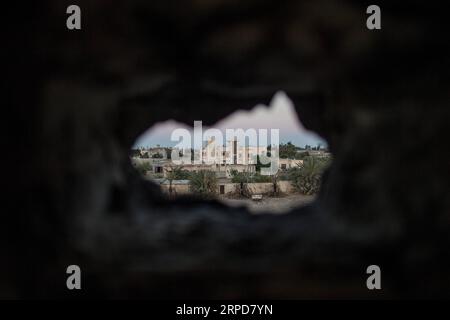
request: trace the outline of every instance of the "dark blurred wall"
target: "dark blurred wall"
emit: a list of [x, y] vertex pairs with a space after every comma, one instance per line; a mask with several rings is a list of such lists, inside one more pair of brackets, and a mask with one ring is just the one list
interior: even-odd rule
[[[82, 30], [66, 30], [66, 11], [69, 1], [49, 1], [7, 9], [4, 55], [6, 87], [4, 109], [4, 208], [0, 228], [3, 257], [0, 266], [0, 297], [246, 297], [289, 298], [443, 296], [449, 295], [449, 141], [449, 53], [446, 12], [441, 5], [418, 1], [379, 3], [382, 11], [382, 30], [370, 31], [365, 26], [367, 4], [355, 1], [257, 1], [194, 0], [188, 1], [76, 1], [82, 10]], [[305, 125], [326, 138], [335, 157], [318, 200], [311, 207], [299, 208], [284, 216], [252, 216], [243, 209], [231, 209], [217, 203], [187, 199], [169, 203], [155, 186], [142, 180], [129, 164], [128, 151], [136, 137], [155, 122], [172, 118], [190, 125], [199, 119], [210, 125], [237, 109], [268, 102], [277, 90], [284, 90], [292, 100]], [[78, 263], [84, 272], [82, 293], [68, 292], [65, 288], [65, 267]], [[383, 293], [368, 292], [365, 286], [365, 267], [378, 263], [383, 269]]]

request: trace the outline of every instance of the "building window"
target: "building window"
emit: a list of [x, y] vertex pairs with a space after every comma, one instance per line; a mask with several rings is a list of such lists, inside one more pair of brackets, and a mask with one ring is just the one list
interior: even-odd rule
[[286, 164], [281, 164], [281, 169], [286, 170]]
[[220, 194], [224, 194], [225, 192], [225, 186], [224, 185], [220, 185]]

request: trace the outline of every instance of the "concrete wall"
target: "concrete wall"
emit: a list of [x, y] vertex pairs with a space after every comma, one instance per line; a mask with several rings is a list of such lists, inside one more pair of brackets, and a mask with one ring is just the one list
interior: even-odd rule
[[273, 184], [271, 183], [250, 183], [246, 185], [251, 194], [265, 194], [272, 193], [273, 191]]
[[[268, 194], [273, 192], [273, 183], [250, 183], [246, 185], [249, 191], [253, 194]], [[236, 192], [239, 186], [239, 183], [218, 183], [217, 188], [217, 194], [220, 194], [220, 186], [223, 185], [224, 187], [224, 195]], [[173, 184], [172, 186], [173, 194], [177, 195], [188, 194], [190, 193], [189, 186], [188, 184]], [[295, 190], [289, 181], [279, 181], [278, 184], [279, 191], [286, 194], [290, 194], [295, 193]], [[169, 193], [169, 184], [163, 184], [159, 186], [164, 192]]]
[[[179, 184], [173, 184], [172, 187], [172, 194], [175, 195], [179, 195], [188, 194], [190, 193], [189, 186], [188, 184], [183, 184], [177, 185]], [[166, 193], [169, 193], [169, 185], [167, 184], [162, 184], [164, 185], [160, 185], [161, 189]]]
[[278, 184], [279, 189], [282, 193], [291, 194], [296, 192], [296, 191], [292, 185], [290, 181], [279, 181]]
[[[253, 194], [268, 194], [273, 192], [273, 183], [250, 183], [246, 185], [249, 191]], [[283, 193], [290, 194], [295, 193], [295, 190], [289, 181], [279, 181], [278, 184], [279, 191]], [[218, 195], [220, 192], [220, 185], [224, 185], [225, 189], [224, 195], [235, 192], [239, 186], [239, 183], [219, 183], [217, 189]]]

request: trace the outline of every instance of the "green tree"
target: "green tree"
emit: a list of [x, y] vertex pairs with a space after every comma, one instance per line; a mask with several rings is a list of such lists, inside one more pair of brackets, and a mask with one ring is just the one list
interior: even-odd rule
[[321, 179], [323, 172], [329, 164], [329, 159], [321, 159], [310, 156], [303, 160], [303, 164], [302, 164], [297, 167], [289, 169], [288, 173], [289, 179], [295, 189], [299, 192], [303, 194], [309, 195], [317, 193], [320, 187]]
[[208, 198], [213, 197], [217, 192], [217, 177], [213, 171], [205, 170], [201, 170], [197, 172], [192, 172], [190, 175], [190, 189], [192, 193], [199, 195], [203, 197]]

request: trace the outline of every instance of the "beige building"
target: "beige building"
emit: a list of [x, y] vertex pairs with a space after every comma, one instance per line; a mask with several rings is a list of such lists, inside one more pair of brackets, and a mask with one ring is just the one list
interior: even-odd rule
[[266, 155], [267, 151], [267, 147], [247, 146], [240, 146], [236, 140], [227, 141], [226, 146], [221, 145], [217, 143], [214, 139], [210, 139], [205, 145], [202, 150], [202, 162], [206, 164], [234, 164], [232, 165], [241, 164], [245, 165], [248, 164], [257, 164], [257, 155]]

